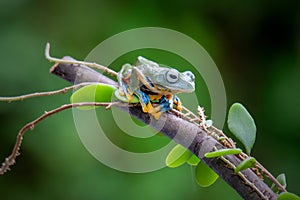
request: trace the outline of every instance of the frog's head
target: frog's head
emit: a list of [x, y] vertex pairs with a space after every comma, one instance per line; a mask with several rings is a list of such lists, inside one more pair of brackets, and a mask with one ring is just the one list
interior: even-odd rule
[[139, 56], [138, 61], [136, 65], [141, 66], [142, 66], [141, 70], [147, 78], [148, 82], [149, 80], [157, 90], [162, 92], [166, 91], [166, 92], [174, 94], [179, 93], [184, 93], [193, 92], [195, 89], [195, 85], [194, 81], [195, 77], [193, 73], [189, 71], [183, 72], [181, 73], [175, 69], [167, 67], [164, 67], [154, 62], [143, 57]]
[[167, 90], [174, 94], [179, 93], [186, 93], [193, 92], [195, 89], [195, 82], [194, 84], [195, 77], [193, 73], [189, 71], [182, 72], [182, 73], [176, 70], [177, 69], [161, 67], [160, 73], [155, 75], [152, 80], [156, 85], [156, 86], [162, 90]]

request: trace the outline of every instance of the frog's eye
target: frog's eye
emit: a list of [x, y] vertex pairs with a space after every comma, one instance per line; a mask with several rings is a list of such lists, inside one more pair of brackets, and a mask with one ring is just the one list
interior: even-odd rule
[[183, 74], [187, 76], [192, 80], [190, 81], [193, 81], [195, 80], [195, 78], [194, 74], [190, 71], [183, 72]]
[[170, 69], [166, 74], [166, 78], [169, 83], [173, 83], [177, 81], [178, 81], [179, 77], [178, 71], [173, 69]]

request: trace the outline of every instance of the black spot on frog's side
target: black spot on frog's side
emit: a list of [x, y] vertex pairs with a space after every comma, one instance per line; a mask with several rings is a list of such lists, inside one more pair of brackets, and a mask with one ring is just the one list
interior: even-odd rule
[[146, 77], [147, 82], [149, 83], [151, 87], [155, 87], [154, 86], [149, 77]]

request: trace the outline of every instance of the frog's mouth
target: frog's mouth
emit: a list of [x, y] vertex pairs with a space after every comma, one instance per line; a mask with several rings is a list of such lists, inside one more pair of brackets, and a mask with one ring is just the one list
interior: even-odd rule
[[158, 87], [160, 91], [161, 90], [164, 91], [164, 90], [169, 92], [173, 94], [182, 93], [189, 93], [194, 92], [195, 88], [195, 86], [194, 82], [181, 81], [179, 82], [178, 82], [174, 84], [166, 86], [157, 85], [157, 89]]
[[170, 92], [174, 94], [183, 93], [190, 93], [194, 92], [195, 89], [193, 88], [188, 88], [190, 89], [184, 88], [185, 89], [175, 88], [177, 89], [172, 90], [174, 89], [170, 90], [173, 92]]

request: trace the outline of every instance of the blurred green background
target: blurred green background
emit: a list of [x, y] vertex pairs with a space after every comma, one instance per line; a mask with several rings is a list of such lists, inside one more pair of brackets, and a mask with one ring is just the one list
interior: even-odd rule
[[[179, 1], [136, 1], [82, 1], [0, 0], [0, 96], [8, 96], [61, 88], [70, 84], [48, 73], [51, 64], [44, 59], [44, 47], [48, 40], [52, 45], [52, 54], [57, 56], [70, 55], [78, 59], [84, 59], [95, 46], [107, 38], [122, 31], [133, 28], [151, 26], [170, 28], [188, 35], [199, 42], [209, 53], [216, 63], [222, 75], [226, 89], [228, 106], [235, 102], [242, 102], [248, 109], [256, 121], [258, 132], [253, 154], [261, 163], [275, 175], [283, 172], [287, 175], [288, 190], [299, 195], [300, 139], [299, 117], [300, 111], [300, 22], [300, 1]], [[164, 199], [241, 199], [238, 194], [220, 179], [211, 188], [201, 188], [196, 185], [191, 168], [187, 165], [174, 169], [166, 168], [146, 174], [130, 174], [117, 171], [102, 164], [92, 157], [83, 146], [76, 132], [71, 109], [47, 119], [26, 135], [16, 165], [12, 167], [12, 171], [0, 177], [0, 196], [12, 199]], [[11, 152], [18, 130], [26, 123], [48, 110], [68, 102], [70, 94], [39, 98], [11, 103], [0, 103], [0, 154], [1, 162]], [[205, 105], [209, 100], [203, 100]]]

